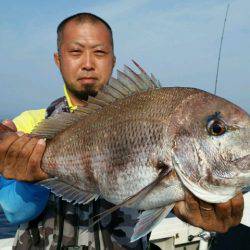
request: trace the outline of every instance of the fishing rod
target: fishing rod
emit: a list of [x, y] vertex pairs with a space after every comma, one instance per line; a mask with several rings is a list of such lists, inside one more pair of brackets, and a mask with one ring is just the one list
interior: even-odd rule
[[217, 68], [216, 74], [215, 85], [214, 94], [216, 94], [217, 90], [218, 80], [218, 76], [220, 63], [221, 55], [222, 46], [224, 35], [225, 28], [228, 14], [228, 9], [229, 11], [230, 4], [228, 4], [227, 7], [226, 14], [225, 16], [223, 28], [220, 42], [220, 45], [218, 57]]

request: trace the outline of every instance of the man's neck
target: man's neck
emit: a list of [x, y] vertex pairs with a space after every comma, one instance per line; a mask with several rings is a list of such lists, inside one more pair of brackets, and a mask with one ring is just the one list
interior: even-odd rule
[[79, 99], [73, 95], [73, 94], [68, 91], [68, 94], [70, 99], [73, 106], [86, 106], [87, 104], [87, 102]]

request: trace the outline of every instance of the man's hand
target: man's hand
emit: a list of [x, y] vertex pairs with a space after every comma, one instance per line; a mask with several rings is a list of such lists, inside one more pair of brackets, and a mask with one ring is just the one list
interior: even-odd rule
[[190, 193], [191, 192], [186, 191], [185, 196], [185, 200], [177, 203], [174, 208], [174, 213], [177, 217], [186, 222], [190, 224], [201, 228], [207, 231], [213, 231], [223, 233], [227, 232], [230, 228], [239, 224], [241, 220], [244, 206], [244, 202], [242, 192], [227, 202], [218, 204], [210, 204], [200, 200]]
[[[32, 138], [25, 134], [21, 132], [0, 132], [0, 173], [6, 178], [10, 179], [14, 179], [22, 181], [29, 181], [29, 182], [42, 180], [48, 178], [48, 175], [40, 169], [42, 157], [45, 150], [46, 144], [43, 139]], [[2, 123], [9, 127], [14, 131], [16, 131], [15, 125], [12, 121], [8, 120]]]

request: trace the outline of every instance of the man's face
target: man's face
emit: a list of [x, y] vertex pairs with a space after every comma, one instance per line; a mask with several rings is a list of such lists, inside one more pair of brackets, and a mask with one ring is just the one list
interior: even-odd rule
[[74, 21], [69, 21], [64, 28], [61, 41], [60, 50], [60, 54], [55, 53], [55, 61], [61, 73], [67, 88], [72, 97], [72, 95], [79, 100], [87, 100], [88, 95], [95, 96], [98, 91], [106, 84], [107, 84], [112, 73], [115, 62], [115, 58], [112, 47], [110, 33], [104, 24], [98, 22], [96, 23], [77, 23]]

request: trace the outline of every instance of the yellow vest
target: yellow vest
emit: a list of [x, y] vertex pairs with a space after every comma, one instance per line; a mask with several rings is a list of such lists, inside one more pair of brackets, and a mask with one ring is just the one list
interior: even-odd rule
[[[34, 127], [38, 124], [44, 119], [45, 119], [46, 113], [46, 109], [40, 109], [36, 110], [29, 110], [22, 113], [18, 116], [13, 119], [13, 123], [14, 122], [16, 126], [18, 131], [22, 131], [25, 133], [31, 133]], [[77, 107], [73, 105], [71, 101], [66, 88], [64, 84], [64, 93], [68, 104], [71, 111], [75, 110]]]

